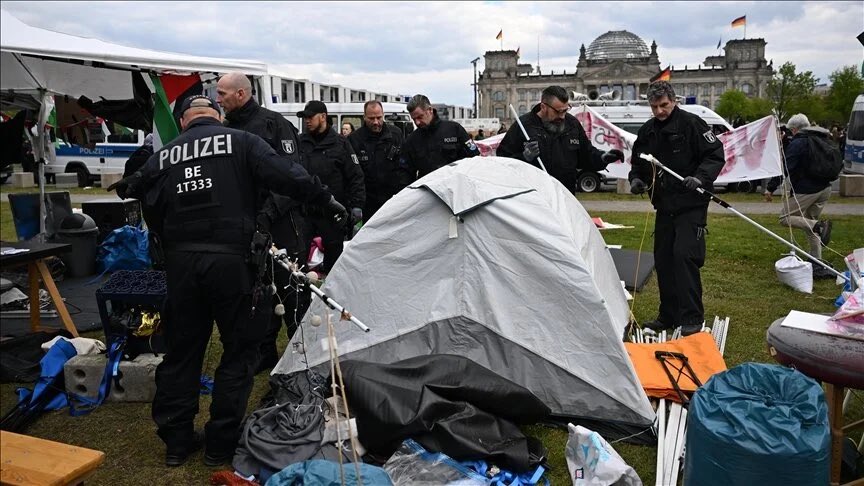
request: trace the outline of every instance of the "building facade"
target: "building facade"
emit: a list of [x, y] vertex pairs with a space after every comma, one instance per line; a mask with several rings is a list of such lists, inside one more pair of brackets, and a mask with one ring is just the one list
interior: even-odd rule
[[[647, 91], [650, 79], [661, 71], [661, 65], [655, 41], [649, 48], [640, 37], [627, 31], [610, 31], [598, 37], [587, 48], [582, 44], [574, 71], [544, 74], [529, 64], [519, 64], [519, 52], [510, 50], [488, 51], [484, 55], [485, 67], [478, 80], [478, 110], [480, 118], [497, 118], [509, 125], [514, 120], [509, 105], [521, 116], [539, 102], [542, 90], [551, 85], [559, 85], [571, 92], [571, 97], [585, 96], [591, 100], [600, 97], [624, 100], [639, 100]], [[708, 56], [703, 64], [695, 67], [671, 68], [671, 82], [678, 95], [686, 97], [692, 102], [715, 109], [722, 93], [728, 90], [737, 89], [752, 97], [765, 97], [768, 82], [773, 75], [773, 64], [765, 60], [765, 39], [728, 40], [723, 55]]]

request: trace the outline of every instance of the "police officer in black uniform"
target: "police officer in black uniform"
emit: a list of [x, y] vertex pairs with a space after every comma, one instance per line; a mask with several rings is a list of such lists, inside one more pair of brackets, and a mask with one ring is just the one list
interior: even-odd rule
[[418, 94], [409, 101], [407, 108], [414, 123], [418, 127], [407, 138], [402, 148], [402, 156], [399, 164], [410, 173], [411, 182], [447, 164], [463, 159], [480, 155], [478, 149], [463, 127], [456, 122], [440, 119], [437, 113], [426, 96]]
[[401, 130], [395, 126], [385, 123], [382, 103], [375, 100], [364, 103], [364, 124], [347, 138], [359, 160], [364, 176], [366, 200], [362, 215], [367, 220], [390, 198], [411, 182], [410, 175], [399, 163], [401, 148], [403, 139]]
[[[252, 97], [252, 86], [247, 76], [241, 73], [229, 73], [220, 78], [217, 85], [217, 101], [225, 112], [225, 126], [255, 134], [265, 140], [279, 155], [293, 163], [300, 163], [298, 132], [294, 125], [282, 115], [259, 105]], [[308, 251], [305, 238], [305, 224], [301, 203], [297, 200], [261, 189], [258, 199], [258, 214], [256, 219], [258, 230], [272, 235], [273, 243], [280, 249], [284, 249], [290, 259], [304, 264]], [[311, 297], [308, 287], [297, 293], [297, 282], [292, 282], [288, 271], [278, 265], [273, 268], [278, 297], [273, 303], [282, 303], [288, 339], [292, 337], [309, 306]], [[261, 362], [258, 371], [268, 370], [277, 364], [279, 357], [276, 344], [279, 331], [283, 325], [283, 315], [279, 312], [273, 312], [271, 320], [271, 326], [261, 346]]]
[[268, 248], [259, 247], [249, 254], [255, 231], [256, 197], [261, 186], [312, 204], [325, 206], [338, 221], [347, 219], [347, 211], [301, 167], [280, 157], [258, 136], [221, 126], [217, 102], [199, 94], [186, 99], [181, 108], [182, 135], [155, 153], [140, 172], [115, 184], [119, 196], [141, 198], [161, 223], [165, 255], [168, 300], [164, 331], [168, 350], [156, 372], [157, 391], [151, 408], [158, 434], [166, 444], [166, 466], [180, 466], [201, 443], [192, 426], [197, 413], [202, 366], [215, 319], [223, 346], [223, 354], [215, 376], [209, 420], [205, 427], [205, 465], [218, 465], [230, 460], [234, 453], [258, 361], [258, 349], [269, 324], [270, 293], [257, 281], [258, 271], [251, 263], [259, 261]]
[[315, 100], [307, 103], [303, 110], [297, 113], [298, 118], [303, 119], [306, 130], [300, 137], [300, 150], [303, 165], [311, 175], [319, 177], [322, 183], [326, 185], [337, 201], [351, 209], [350, 224], [334, 224], [331, 217], [318, 207], [305, 205], [308, 229], [307, 240], [310, 244], [313, 237], [320, 236], [324, 247], [324, 261], [321, 267], [322, 273], [329, 273], [342, 251], [345, 236], [353, 224], [363, 219], [362, 209], [365, 203], [365, 190], [363, 174], [359, 161], [349, 142], [332, 128], [328, 119], [327, 108], [323, 102]]
[[[705, 239], [709, 199], [695, 190], [700, 187], [710, 189], [725, 164], [723, 146], [702, 118], [678, 108], [673, 87], [667, 81], [657, 81], [649, 86], [647, 97], [655, 117], [643, 123], [633, 147], [632, 168], [628, 176], [633, 194], [640, 194], [648, 190], [656, 212], [654, 236], [654, 254], [660, 297], [658, 318], [643, 325], [654, 330], [671, 329], [681, 325], [683, 335], [689, 335], [700, 331], [704, 321], [700, 269], [704, 263], [706, 252]], [[652, 154], [665, 165], [683, 177], [683, 182], [656, 168], [649, 162], [637, 156], [641, 153]]]
[[528, 162], [536, 167], [540, 167], [537, 158], [541, 159], [548, 173], [563, 184], [570, 191], [574, 191], [580, 170], [604, 170], [607, 164], [625, 158], [622, 151], [615, 149], [605, 152], [594, 148], [581, 125], [575, 117], [569, 113], [569, 97], [565, 89], [559, 86], [550, 86], [543, 90], [540, 103], [534, 106], [532, 110], [519, 118], [530, 138], [527, 142], [517, 122], [513, 123], [502, 140], [496, 151], [497, 156], [514, 158]]

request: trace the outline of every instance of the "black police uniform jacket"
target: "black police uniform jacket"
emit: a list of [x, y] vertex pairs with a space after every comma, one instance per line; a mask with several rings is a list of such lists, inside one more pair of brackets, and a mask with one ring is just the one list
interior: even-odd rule
[[[540, 107], [539, 102], [532, 110], [519, 118], [532, 141], [537, 140], [540, 150], [540, 157], [548, 173], [572, 191], [575, 187], [579, 170], [602, 170], [607, 166], [601, 159], [603, 152], [593, 147], [580, 123], [573, 115], [567, 113], [563, 121], [564, 127], [561, 133], [554, 134], [547, 131], [539, 115]], [[508, 157], [525, 161], [523, 151], [526, 140], [517, 123], [513, 123], [496, 150], [496, 156]], [[530, 164], [539, 168], [539, 162], [535, 159]]]
[[287, 162], [257, 135], [224, 127], [216, 118], [202, 117], [192, 121], [181, 135], [150, 157], [142, 172], [147, 189], [144, 201], [162, 220], [162, 239], [166, 250], [175, 250], [242, 254], [248, 250], [255, 227], [256, 199], [259, 189], [265, 188], [310, 204], [326, 205], [331, 195], [298, 164]]
[[379, 134], [373, 133], [365, 124], [348, 136], [348, 140], [359, 160], [364, 175], [365, 189], [367, 201], [372, 199], [385, 200], [397, 193], [411, 182], [410, 175], [399, 163], [400, 156], [403, 139], [401, 131], [397, 127], [385, 124]]
[[671, 213], [679, 213], [688, 209], [708, 205], [709, 199], [696, 191], [686, 189], [681, 182], [659, 169], [652, 169], [653, 164], [639, 157], [640, 152], [654, 155], [658, 160], [683, 177], [693, 176], [699, 179], [703, 187], [709, 190], [725, 164], [723, 146], [706, 122], [696, 115], [687, 112], [676, 106], [664, 123], [652, 118], [645, 122], [639, 130], [632, 150], [631, 169], [628, 179], [638, 178], [649, 186], [653, 185], [653, 191], [648, 191], [652, 196], [652, 203], [656, 210]]
[[479, 155], [479, 151], [462, 126], [455, 122], [446, 120], [441, 120], [433, 108], [433, 121], [426, 127], [417, 129], [409, 134], [402, 148], [402, 156], [399, 164], [410, 174], [412, 180], [422, 177], [431, 172], [447, 164], [463, 159]]
[[[300, 163], [298, 129], [281, 114], [260, 106], [254, 99], [250, 99], [244, 106], [226, 115], [224, 124], [228, 127], [249, 132], [259, 136], [273, 148], [276, 153], [295, 163]], [[290, 210], [301, 205], [298, 201], [262, 189], [257, 200], [259, 216], [264, 215], [270, 224], [270, 232], [279, 246], [290, 245], [290, 241], [301, 240], [300, 229], [295, 223], [296, 214], [289, 214]]]
[[307, 132], [300, 135], [300, 144], [301, 162], [311, 175], [319, 177], [321, 181], [341, 204], [347, 208], [363, 208], [365, 201], [365, 193], [364, 176], [357, 157], [347, 139], [340, 136], [329, 126], [323, 137], [318, 138]]

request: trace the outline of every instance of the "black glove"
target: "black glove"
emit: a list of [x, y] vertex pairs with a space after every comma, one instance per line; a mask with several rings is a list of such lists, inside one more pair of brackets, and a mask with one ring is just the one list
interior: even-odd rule
[[689, 177], [684, 178], [682, 182], [685, 187], [690, 190], [694, 190], [702, 186], [702, 182], [697, 178], [692, 176], [687, 176]]
[[258, 231], [262, 233], [271, 233], [271, 221], [269, 217], [266, 213], [262, 212], [257, 215], [256, 220], [256, 226]]
[[524, 142], [523, 149], [523, 156], [527, 162], [531, 162], [535, 159], [540, 155], [540, 150], [538, 141], [534, 140]]
[[357, 207], [355, 207], [351, 209], [351, 217], [352, 219], [355, 224], [363, 220], [363, 216], [362, 209]]
[[333, 213], [333, 219], [335, 223], [340, 224], [344, 224], [348, 217], [348, 213], [345, 207], [337, 201], [332, 195], [330, 199], [326, 204], [325, 207]]
[[639, 178], [635, 178], [630, 181], [631, 186], [629, 191], [633, 194], [641, 194], [645, 192], [646, 188], [646, 184]]
[[137, 185], [140, 184], [142, 177], [140, 172], [136, 172], [131, 175], [121, 179], [107, 187], [105, 191], [110, 192], [116, 190], [117, 195], [122, 199], [130, 197], [129, 193], [134, 193], [137, 189]]
[[618, 161], [624, 161], [624, 154], [621, 150], [615, 149], [611, 149], [601, 155], [601, 159], [604, 164], [609, 164]]

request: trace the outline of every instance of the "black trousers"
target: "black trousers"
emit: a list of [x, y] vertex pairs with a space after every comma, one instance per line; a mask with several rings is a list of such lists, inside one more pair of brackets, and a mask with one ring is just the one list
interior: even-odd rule
[[[272, 302], [274, 306], [281, 302], [285, 309], [285, 313], [282, 317], [272, 312], [267, 332], [261, 343], [260, 350], [261, 364], [258, 369], [272, 368], [278, 362], [279, 356], [276, 343], [280, 329], [285, 326], [288, 339], [292, 337], [310, 304], [311, 294], [307, 287], [300, 293], [295, 291], [297, 282], [292, 280], [288, 271], [281, 266], [275, 263], [273, 271], [274, 282], [277, 288], [277, 297]], [[299, 207], [290, 210], [290, 214], [273, 225], [272, 234], [277, 248], [286, 250], [289, 258], [298, 261], [301, 265], [305, 265], [308, 255], [309, 247], [307, 240], [307, 225]]]
[[334, 223], [332, 215], [319, 215], [319, 213], [307, 215], [306, 220], [308, 229], [307, 234], [308, 238], [307, 240], [310, 244], [313, 237], [320, 236], [324, 247], [324, 260], [321, 266], [320, 270], [325, 273], [329, 273], [336, 261], [342, 253], [346, 234], [346, 226], [344, 223], [340, 224]]
[[704, 264], [706, 253], [705, 241], [707, 216], [707, 207], [698, 207], [675, 214], [657, 211], [655, 221], [654, 248], [655, 265], [660, 295], [659, 320], [670, 325], [686, 325], [701, 324], [704, 319], [700, 270]]
[[257, 311], [252, 313], [254, 274], [241, 255], [170, 251], [165, 253], [168, 300], [168, 314], [164, 330], [168, 351], [156, 371], [156, 390], [151, 413], [158, 429], [157, 433], [166, 444], [169, 452], [187, 450], [193, 439], [193, 422], [199, 408], [200, 375], [215, 319], [224, 352], [215, 374], [209, 420], [205, 427], [205, 445], [208, 453], [221, 456], [233, 452], [237, 442], [258, 361], [258, 350], [269, 323], [270, 298], [267, 292], [261, 292], [256, 301]]

